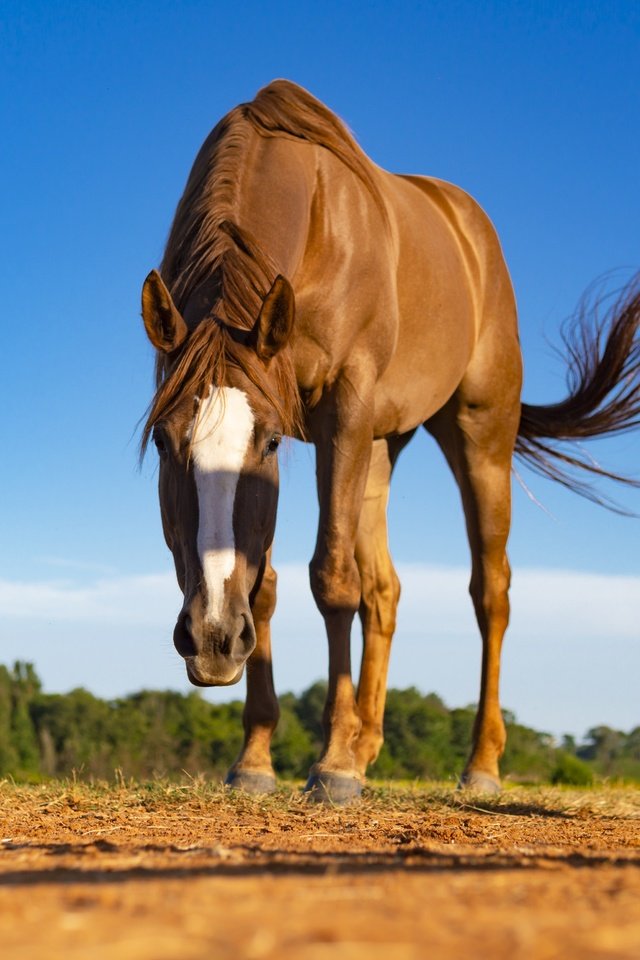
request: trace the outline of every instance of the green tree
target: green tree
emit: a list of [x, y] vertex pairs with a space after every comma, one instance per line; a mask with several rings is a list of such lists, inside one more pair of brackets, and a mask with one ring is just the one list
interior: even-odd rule
[[13, 703], [13, 679], [9, 670], [3, 664], [0, 668], [0, 776], [6, 776], [16, 772], [18, 765], [12, 727]]
[[327, 683], [323, 681], [317, 681], [297, 698], [294, 710], [300, 722], [310, 735], [314, 744], [320, 750], [324, 737], [322, 721], [324, 706], [327, 694]]
[[468, 758], [471, 746], [476, 713], [476, 705], [469, 705], [463, 708], [455, 708], [451, 710], [451, 761], [457, 777], [461, 775]]
[[625, 734], [607, 726], [602, 725], [589, 729], [585, 744], [578, 749], [578, 755], [581, 759], [592, 762], [598, 773], [608, 777], [616, 775], [617, 762], [623, 753], [626, 739]]
[[112, 755], [109, 733], [111, 711], [108, 703], [94, 696], [83, 688], [77, 688], [66, 694], [39, 695], [32, 704], [32, 717], [41, 742], [48, 742], [53, 769], [47, 770], [51, 775], [62, 776], [75, 772], [98, 777], [106, 776], [109, 769], [112, 774]]
[[561, 750], [556, 753], [555, 765], [551, 773], [550, 780], [554, 785], [589, 786], [593, 783], [593, 772], [590, 766], [585, 762], [572, 754]]
[[[195, 691], [185, 695], [171, 691], [143, 691], [112, 701], [103, 701], [82, 688], [66, 694], [44, 694], [32, 665], [17, 662], [11, 669], [0, 665], [0, 774], [28, 780], [41, 775], [64, 776], [72, 772], [89, 777], [110, 778], [119, 767], [125, 776], [144, 778], [156, 776], [180, 777], [183, 773], [222, 777], [239, 753], [243, 739], [241, 702], [213, 705]], [[449, 779], [460, 777], [469, 752], [475, 715], [475, 706], [449, 710], [438, 696], [413, 689], [389, 690], [384, 724], [385, 742], [371, 773], [372, 777]], [[503, 774], [521, 780], [587, 784], [594, 773], [604, 776], [640, 780], [640, 726], [626, 734], [601, 725], [590, 730], [585, 743], [577, 748], [574, 739], [566, 736], [558, 749], [550, 736], [519, 724], [513, 714], [506, 710], [507, 747], [502, 763]], [[327, 686], [318, 681], [298, 696], [287, 692], [280, 699], [281, 719], [273, 743], [274, 766], [279, 776], [302, 778], [320, 753], [323, 739], [322, 718]]]
[[451, 718], [449, 712], [439, 697], [435, 694], [423, 695], [413, 687], [402, 691], [392, 690], [388, 692], [384, 726], [385, 743], [371, 773], [373, 777], [426, 778], [441, 779], [453, 776], [455, 772], [451, 754]]
[[[280, 710], [280, 719], [272, 743], [272, 753], [274, 768], [277, 774], [286, 778], [304, 778], [317, 756], [318, 745], [314, 740], [313, 733], [303, 725], [296, 709], [300, 702], [293, 693], [287, 693], [279, 698]], [[317, 719], [315, 714], [311, 720], [311, 729], [317, 729]]]
[[14, 776], [31, 779], [40, 775], [40, 753], [37, 734], [31, 715], [32, 706], [40, 691], [41, 684], [31, 663], [15, 662], [11, 677], [11, 713], [10, 728], [16, 766]]
[[548, 781], [555, 762], [556, 752], [551, 735], [539, 732], [517, 723], [513, 714], [506, 714], [507, 742], [501, 765], [503, 774], [519, 781], [537, 782]]

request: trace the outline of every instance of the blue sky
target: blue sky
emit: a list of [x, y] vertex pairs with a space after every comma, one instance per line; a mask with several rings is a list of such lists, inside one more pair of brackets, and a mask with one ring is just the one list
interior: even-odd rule
[[[150, 268], [158, 264], [171, 218], [198, 146], [220, 115], [278, 75], [305, 85], [346, 120], [372, 159], [390, 170], [431, 174], [456, 182], [480, 200], [498, 228], [518, 297], [526, 372], [524, 397], [533, 403], [557, 400], [564, 394], [563, 367], [552, 352], [559, 327], [588, 285], [610, 271], [609, 287], [624, 282], [640, 265], [637, 115], [640, 84], [640, 8], [631, 3], [321, 3], [48, 3], [0, 2], [2, 105], [3, 270], [2, 441], [4, 456], [0, 518], [0, 660], [33, 659], [49, 690], [81, 685], [110, 697], [144, 686], [186, 687], [182, 665], [170, 645], [179, 600], [159, 524], [153, 456], [138, 473], [136, 424], [150, 399], [152, 357], [139, 320], [139, 287]], [[504, 702], [527, 723], [579, 733], [599, 721], [629, 729], [640, 722], [630, 677], [640, 675], [640, 525], [615, 516], [521, 470], [545, 513], [516, 485], [511, 556], [515, 570], [513, 622], [505, 652]], [[474, 700], [478, 678], [479, 644], [466, 593], [468, 554], [456, 489], [434, 445], [419, 436], [401, 458], [392, 492], [390, 542], [407, 587], [391, 674], [391, 683], [437, 690], [451, 705]], [[276, 562], [286, 569], [276, 627], [276, 674], [279, 690], [305, 687], [325, 671], [322, 621], [300, 596], [315, 534], [312, 451], [295, 446], [284, 460]], [[638, 473], [638, 435], [594, 446], [594, 454], [614, 466]], [[638, 495], [621, 493], [627, 505], [639, 510]], [[239, 687], [215, 696], [244, 695]]]

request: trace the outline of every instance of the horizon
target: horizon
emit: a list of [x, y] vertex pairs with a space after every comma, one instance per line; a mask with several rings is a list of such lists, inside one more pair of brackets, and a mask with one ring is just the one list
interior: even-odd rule
[[[75, 687], [63, 692], [50, 693], [42, 688], [40, 677], [33, 664], [27, 661], [17, 661], [12, 664], [0, 663], [0, 669], [5, 669], [10, 672], [30, 668], [34, 668], [35, 680], [39, 683], [38, 696], [69, 697], [79, 691], [111, 706], [115, 706], [129, 699], [133, 700], [142, 695], [169, 694], [184, 698], [195, 696], [209, 703], [213, 709], [233, 705], [243, 705], [244, 699], [240, 696], [213, 703], [206, 699], [206, 689], [191, 686], [187, 689], [179, 690], [168, 688], [142, 687], [114, 697], [101, 696], [83, 686]], [[501, 705], [502, 712], [505, 716], [505, 722], [531, 729], [540, 736], [550, 738], [554, 747], [561, 748], [565, 739], [572, 739], [578, 749], [590, 743], [590, 732], [603, 728], [610, 729], [604, 724], [593, 723], [580, 737], [569, 733], [556, 734], [544, 729], [533, 728], [521, 723], [520, 718], [508, 705]], [[400, 687], [389, 686], [387, 692], [404, 694], [416, 691], [423, 700], [435, 698], [448, 714], [457, 711], [475, 711], [478, 705], [477, 701], [461, 704], [448, 704], [435, 690], [423, 691], [413, 685]], [[298, 701], [317, 686], [327, 687], [327, 679], [319, 676], [300, 691], [283, 690], [277, 693], [279, 701], [293, 696]], [[640, 729], [640, 725], [628, 730], [614, 730], [627, 736]]]

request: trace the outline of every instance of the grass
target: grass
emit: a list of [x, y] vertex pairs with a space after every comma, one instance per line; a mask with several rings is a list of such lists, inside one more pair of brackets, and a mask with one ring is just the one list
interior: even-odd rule
[[[25, 811], [52, 812], [66, 808], [84, 812], [92, 812], [143, 809], [149, 812], [175, 807], [213, 814], [216, 808], [234, 811], [238, 815], [261, 811], [315, 816], [327, 808], [312, 807], [301, 791], [301, 783], [283, 782], [275, 793], [267, 796], [253, 797], [201, 779], [185, 778], [183, 782], [156, 780], [144, 782], [126, 781], [118, 776], [113, 783], [98, 781], [89, 783], [74, 779], [54, 780], [36, 785], [15, 783], [9, 780], [0, 780], [0, 817]], [[368, 786], [356, 808], [363, 814], [374, 816], [393, 812], [406, 814], [412, 811], [469, 811], [511, 817], [555, 815], [569, 817], [640, 819], [640, 786], [601, 785], [590, 787], [510, 786], [496, 796], [481, 795], [456, 790], [452, 784], [419, 782], [404, 784], [374, 782]]]

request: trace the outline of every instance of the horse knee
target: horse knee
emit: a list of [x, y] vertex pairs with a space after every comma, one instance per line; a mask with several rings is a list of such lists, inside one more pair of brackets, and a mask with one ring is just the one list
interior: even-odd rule
[[309, 566], [311, 590], [318, 608], [323, 616], [338, 612], [357, 612], [360, 603], [361, 591], [360, 577], [354, 557], [339, 560], [328, 556], [321, 558], [313, 558]]

